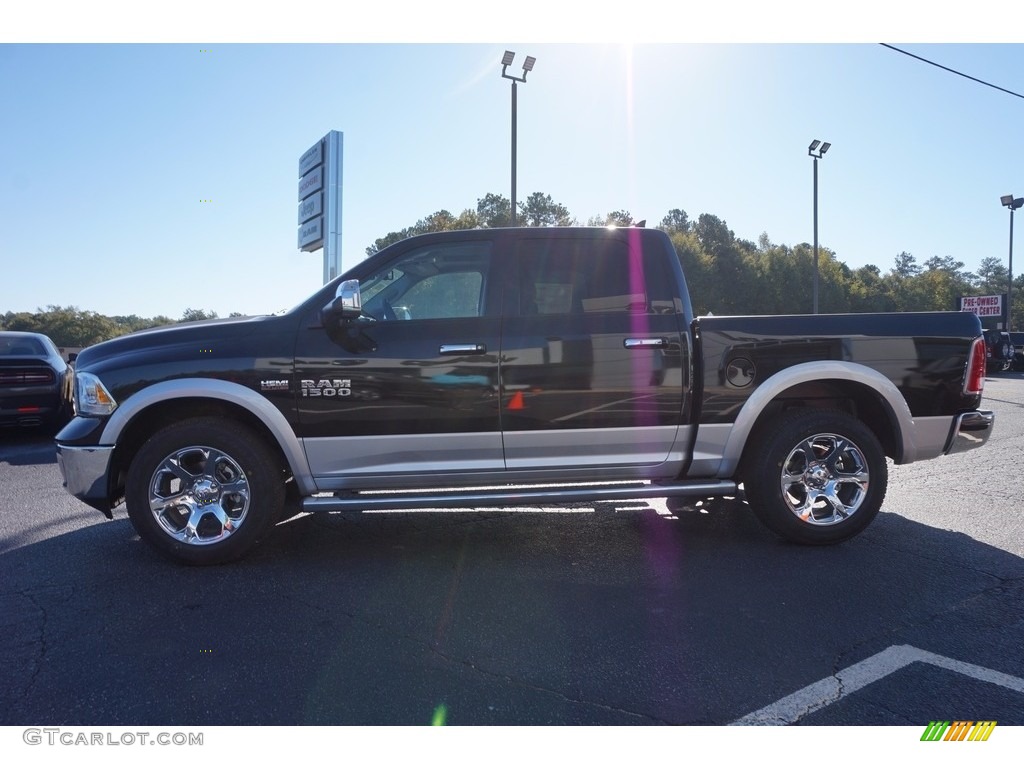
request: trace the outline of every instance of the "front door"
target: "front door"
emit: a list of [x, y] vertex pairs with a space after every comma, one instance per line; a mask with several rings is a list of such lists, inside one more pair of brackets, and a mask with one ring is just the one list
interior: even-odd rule
[[483, 235], [480, 240], [447, 242], [415, 246], [360, 280], [364, 317], [332, 328], [318, 327], [315, 317], [300, 333], [296, 351], [296, 376], [299, 380], [298, 407], [303, 440], [314, 477], [322, 490], [336, 490], [374, 484], [374, 478], [388, 475], [388, 484], [414, 485], [434, 481], [436, 473], [469, 476], [505, 468], [499, 423], [498, 362], [500, 331], [500, 291], [491, 282], [493, 244]]

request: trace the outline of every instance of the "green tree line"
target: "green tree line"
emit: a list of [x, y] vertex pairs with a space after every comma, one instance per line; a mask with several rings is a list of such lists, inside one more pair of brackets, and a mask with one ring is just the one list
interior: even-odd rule
[[[763, 232], [756, 243], [737, 237], [722, 218], [704, 212], [694, 220], [679, 208], [670, 210], [656, 226], [668, 233], [678, 253], [697, 314], [807, 314], [813, 310], [814, 249], [807, 242], [791, 246], [773, 243]], [[957, 296], [1005, 294], [1009, 270], [998, 257], [983, 258], [976, 273], [966, 270], [963, 263], [950, 256], [933, 256], [921, 263], [910, 253], [900, 252], [886, 271], [872, 264], [851, 270], [829, 248], [819, 247], [819, 311], [827, 313], [952, 310]], [[73, 307], [50, 306], [33, 313], [24, 312], [0, 314], [0, 330], [18, 330], [45, 333], [60, 347], [83, 347], [136, 330], [180, 322], [216, 318], [218, 314], [190, 308], [177, 320], [167, 317], [107, 316]], [[388, 233], [365, 249], [369, 256], [389, 245], [416, 234], [457, 229], [502, 227], [511, 225], [511, 204], [508, 198], [491, 192], [457, 215], [442, 209], [401, 230]], [[533, 227], [577, 225], [581, 223], [549, 195], [536, 192], [517, 204], [517, 225]], [[617, 210], [582, 221], [589, 226], [631, 226], [637, 224], [628, 210]], [[1024, 274], [1014, 279], [1012, 328], [1024, 328]]]
[[217, 318], [217, 313], [198, 309], [186, 309], [181, 318], [176, 320], [162, 315], [151, 318], [143, 318], [136, 315], [120, 316], [108, 316], [70, 306], [65, 307], [50, 305], [43, 309], [39, 309], [35, 312], [7, 312], [0, 316], [0, 330], [37, 332], [49, 336], [58, 347], [84, 347], [139, 330], [182, 322]]
[[[811, 244], [784, 245], [772, 243], [765, 232], [755, 242], [736, 237], [724, 220], [707, 212], [692, 220], [683, 209], [671, 209], [656, 226], [669, 234], [682, 264], [697, 314], [807, 314], [813, 311], [814, 254]], [[983, 258], [975, 274], [952, 256], [932, 256], [921, 264], [910, 252], [897, 253], [887, 272], [872, 263], [854, 270], [839, 260], [831, 249], [819, 247], [819, 311], [825, 313], [896, 312], [953, 310], [958, 296], [1002, 294], [1007, 290], [1008, 268], [998, 257]], [[458, 216], [442, 209], [399, 231], [386, 234], [366, 249], [367, 256], [410, 235], [453, 229], [498, 227], [510, 225], [510, 199], [491, 193], [479, 199], [475, 209], [464, 209]], [[567, 226], [581, 223], [548, 195], [536, 192], [517, 204], [520, 226]], [[585, 220], [585, 226], [630, 226], [643, 223], [635, 221], [629, 211], [619, 210]], [[1012, 328], [1024, 328], [1024, 274], [1014, 278]]]

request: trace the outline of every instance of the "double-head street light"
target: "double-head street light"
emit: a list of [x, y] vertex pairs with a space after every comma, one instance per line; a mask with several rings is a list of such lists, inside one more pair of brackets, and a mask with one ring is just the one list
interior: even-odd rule
[[1014, 198], [1012, 194], [1010, 195], [1001, 196], [1000, 200], [1002, 205], [1009, 208], [1010, 212], [1009, 250], [1008, 271], [1007, 312], [1007, 320], [1006, 331], [1011, 330], [1012, 305], [1012, 288], [1013, 276], [1012, 267], [1013, 245], [1013, 218], [1014, 211], [1024, 206], [1024, 198]]
[[819, 255], [818, 232], [818, 162], [832, 145], [828, 142], [822, 142], [816, 139], [809, 144], [808, 153], [814, 159], [813, 168], [813, 232], [814, 264], [813, 297], [813, 313], [818, 314]]
[[522, 76], [508, 75], [507, 70], [512, 64], [516, 54], [511, 51], [505, 51], [502, 60], [502, 77], [512, 81], [511, 108], [511, 225], [516, 227], [516, 178], [517, 156], [517, 83], [525, 83], [528, 72], [532, 70], [536, 61], [535, 57], [527, 56], [522, 66]]

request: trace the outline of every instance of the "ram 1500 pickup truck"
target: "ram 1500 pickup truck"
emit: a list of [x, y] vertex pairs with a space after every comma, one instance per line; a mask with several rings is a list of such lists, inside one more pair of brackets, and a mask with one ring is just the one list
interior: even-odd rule
[[668, 235], [656, 229], [515, 228], [436, 233], [410, 238], [376, 253], [286, 314], [189, 324], [135, 333], [87, 348], [76, 360], [76, 417], [56, 436], [59, 465], [69, 492], [107, 515], [123, 501], [139, 536], [171, 559], [203, 565], [239, 558], [284, 518], [303, 512], [538, 504], [664, 497], [742, 494], [769, 529], [794, 542], [828, 545], [863, 531], [880, 509], [887, 486], [887, 456], [900, 465], [982, 446], [991, 434], [993, 413], [980, 410], [987, 352], [975, 314], [939, 313], [694, 318], [684, 275]]

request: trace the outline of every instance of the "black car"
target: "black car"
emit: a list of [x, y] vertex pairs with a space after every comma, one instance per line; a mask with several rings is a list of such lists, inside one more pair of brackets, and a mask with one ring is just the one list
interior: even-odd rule
[[1011, 365], [1011, 370], [1016, 371], [1024, 371], [1024, 332], [1010, 332], [1009, 336], [1014, 349], [1013, 358]]
[[987, 352], [987, 372], [1009, 370], [1014, 357], [1014, 347], [1009, 333], [1005, 331], [993, 330], [985, 330], [984, 335]]
[[49, 337], [38, 333], [2, 331], [0, 335], [0, 427], [21, 426], [56, 426], [63, 423], [70, 415], [72, 376], [70, 369]]

